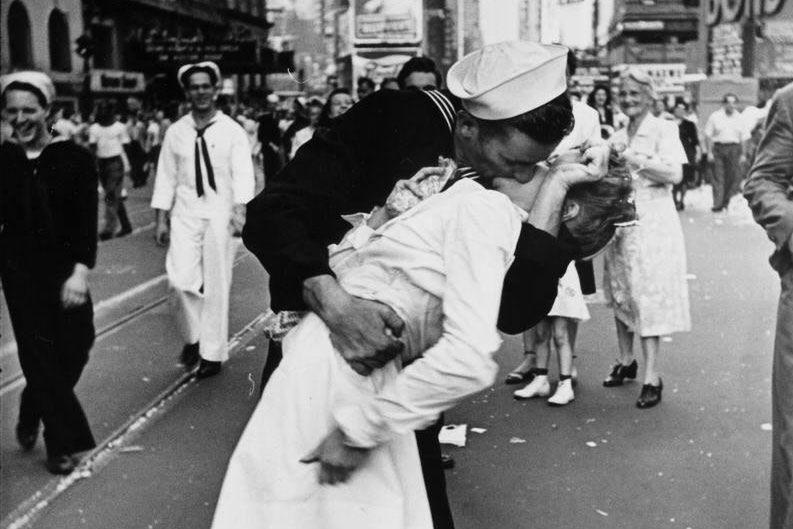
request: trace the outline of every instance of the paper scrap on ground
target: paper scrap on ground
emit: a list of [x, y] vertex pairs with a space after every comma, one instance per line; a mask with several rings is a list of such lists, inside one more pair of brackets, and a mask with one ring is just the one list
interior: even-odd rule
[[511, 437], [509, 442], [512, 444], [520, 444], [528, 442], [524, 439], [517, 437]]
[[134, 445], [130, 446], [124, 447], [119, 450], [119, 452], [124, 453], [142, 452], [145, 449], [141, 446], [137, 445]]
[[592, 448], [597, 446], [597, 443], [592, 441], [590, 441], [585, 444], [589, 447], [593, 447]]
[[481, 434], [487, 431], [485, 428], [476, 427], [472, 427], [470, 430], [474, 433]]
[[450, 444], [459, 447], [465, 447], [466, 441], [467, 424], [455, 425], [445, 425], [440, 431], [438, 437], [440, 443], [445, 444]]
[[608, 513], [599, 509], [595, 509], [595, 512], [603, 516], [608, 516]]
[[772, 431], [772, 425], [769, 423], [764, 423], [762, 424], [761, 425], [761, 430], [766, 431]]

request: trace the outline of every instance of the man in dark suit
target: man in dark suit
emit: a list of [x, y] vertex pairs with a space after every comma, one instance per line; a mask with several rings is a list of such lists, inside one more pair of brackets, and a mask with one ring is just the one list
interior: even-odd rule
[[781, 289], [774, 349], [772, 388], [772, 452], [770, 529], [788, 529], [793, 527], [793, 83], [778, 91], [771, 105], [765, 124], [766, 131], [760, 142], [744, 191], [757, 221], [766, 231], [776, 248], [770, 260], [773, 268], [781, 275]]

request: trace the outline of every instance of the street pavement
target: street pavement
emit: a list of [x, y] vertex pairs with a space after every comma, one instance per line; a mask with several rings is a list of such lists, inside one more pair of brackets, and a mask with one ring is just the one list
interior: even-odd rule
[[[563, 408], [551, 408], [542, 401], [514, 401], [502, 377], [521, 357], [521, 343], [516, 337], [507, 337], [498, 357], [502, 372], [495, 386], [469, 399], [447, 414], [447, 423], [468, 425], [466, 446], [445, 448], [458, 462], [448, 474], [449, 492], [458, 528], [625, 528], [758, 529], [767, 526], [768, 481], [770, 456], [770, 365], [778, 281], [766, 261], [772, 246], [752, 220], [744, 201], [736, 196], [727, 213], [712, 215], [707, 188], [689, 193], [687, 210], [681, 214], [688, 252], [693, 331], [663, 339], [660, 360], [665, 386], [663, 403], [657, 408], [639, 411], [634, 405], [641, 383], [606, 390], [601, 383], [618, 353], [612, 315], [596, 298], [590, 306], [593, 319], [580, 327], [577, 355], [580, 376], [575, 402]], [[92, 453], [88, 464], [68, 478], [53, 478], [44, 472], [41, 442], [32, 454], [21, 454], [12, 437], [19, 387], [3, 386], [0, 509], [4, 527], [53, 529], [84, 528], [208, 528], [226, 463], [259, 395], [258, 381], [267, 341], [257, 333], [258, 317], [267, 305], [266, 276], [256, 260], [241, 248], [232, 289], [231, 330], [235, 352], [220, 376], [198, 382], [183, 376], [175, 361], [180, 345], [164, 302], [126, 321], [99, 339], [78, 390], [102, 450]], [[150, 232], [102, 245], [93, 290], [97, 304], [110, 299], [97, 314], [97, 327], [113, 326], [131, 312], [152, 305], [166, 293], [161, 280], [163, 252], [152, 244]]]

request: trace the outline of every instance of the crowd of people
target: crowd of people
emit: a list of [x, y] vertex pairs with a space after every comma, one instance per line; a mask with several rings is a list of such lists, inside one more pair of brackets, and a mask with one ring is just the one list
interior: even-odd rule
[[[597, 85], [584, 103], [570, 91], [576, 56], [564, 46], [508, 41], [486, 47], [454, 64], [444, 81], [429, 58], [412, 58], [395, 79], [358, 79], [355, 99], [349, 89], [336, 88], [323, 99], [268, 97], [262, 109], [219, 101], [220, 67], [211, 61], [184, 65], [177, 75], [187, 100], [173, 122], [160, 111], [119, 113], [101, 104], [87, 124], [77, 116], [49, 116], [56, 93], [49, 77], [38, 72], [17, 72], [1, 77], [6, 135], [0, 149], [4, 175], [0, 189], [0, 271], [25, 378], [16, 433], [21, 448], [32, 449], [43, 423], [48, 469], [57, 475], [71, 472], [95, 441], [74, 390], [95, 337], [87, 274], [96, 262], [98, 182], [104, 195], [104, 221], [99, 240], [127, 235], [132, 229], [123, 204], [125, 178], [139, 188], [152, 176], [156, 244], [167, 245], [166, 265], [175, 320], [184, 344], [179, 359], [199, 379], [217, 375], [226, 361], [232, 263], [240, 238], [268, 271], [272, 313], [266, 333], [271, 338], [262, 376], [262, 397], [230, 461], [212, 527], [335, 527], [453, 528], [438, 437], [444, 411], [495, 381], [500, 332], [523, 335], [524, 357], [505, 382], [525, 385], [513, 393], [517, 399], [547, 398], [550, 405], [563, 406], [575, 401], [575, 344], [579, 323], [590, 319], [585, 296], [596, 292], [592, 258], [604, 256], [602, 290], [615, 318], [619, 357], [602, 383], [608, 389], [640, 376], [633, 345], [637, 334], [643, 353], [638, 409], [650, 409], [661, 403], [660, 337], [691, 329], [684, 238], [677, 211], [683, 208], [686, 189], [707, 178], [714, 184], [714, 213], [726, 208], [753, 156], [764, 109], [738, 111], [732, 93], [699, 131], [685, 100], [668, 109], [647, 74], [631, 68], [611, 88]], [[748, 192], [778, 241], [780, 259], [790, 265], [789, 230], [781, 230], [756, 184]], [[557, 351], [559, 380], [552, 395], [548, 366], [553, 349]], [[711, 177], [700, 177], [702, 155], [712, 166]], [[778, 421], [793, 421], [785, 407]]]

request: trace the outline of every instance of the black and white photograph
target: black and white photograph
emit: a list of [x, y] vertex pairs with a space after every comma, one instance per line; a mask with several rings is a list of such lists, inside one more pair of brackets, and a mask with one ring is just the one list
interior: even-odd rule
[[793, 529], [793, 0], [1, 0], [0, 5], [0, 529]]

